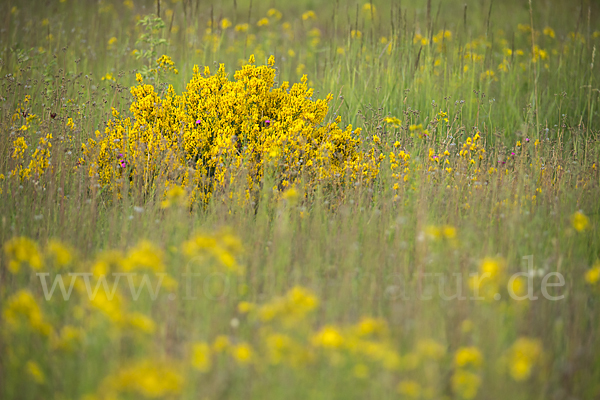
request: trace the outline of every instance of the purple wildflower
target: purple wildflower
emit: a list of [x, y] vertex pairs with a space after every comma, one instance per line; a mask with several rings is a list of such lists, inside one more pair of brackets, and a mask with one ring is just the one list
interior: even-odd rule
[[270, 126], [270, 120], [266, 119], [268, 120], [265, 120], [265, 126], [268, 127]]
[[196, 121], [196, 125], [198, 125], [202, 122], [201, 121], [200, 119]]

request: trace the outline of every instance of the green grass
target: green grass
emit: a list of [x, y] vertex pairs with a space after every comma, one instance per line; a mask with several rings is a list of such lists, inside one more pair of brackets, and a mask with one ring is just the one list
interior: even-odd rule
[[[292, 3], [163, 1], [159, 9], [166, 26], [152, 35], [165, 40], [152, 59], [137, 59], [132, 51], [150, 50], [147, 44], [136, 43], [143, 30], [135, 21], [157, 11], [157, 2], [67, 2], [7, 2], [0, 5], [0, 64], [2, 79], [0, 94], [0, 243], [24, 236], [34, 240], [45, 263], [36, 271], [31, 260], [12, 273], [8, 250], [0, 258], [0, 397], [10, 399], [110, 397], [126, 398], [372, 398], [583, 399], [600, 397], [600, 285], [589, 275], [600, 256], [599, 95], [600, 8], [593, 2], [526, 1], [410, 2], [374, 1], [375, 15], [362, 7], [369, 3], [304, 1]], [[410, 174], [399, 190], [392, 189], [397, 180], [385, 162], [377, 179], [367, 184], [334, 187], [297, 185], [299, 199], [283, 200], [271, 190], [278, 178], [267, 175], [254, 204], [239, 205], [218, 194], [205, 206], [161, 208], [165, 183], [161, 180], [148, 194], [132, 183], [131, 189], [112, 194], [77, 164], [83, 144], [110, 121], [112, 107], [128, 116], [136, 73], [164, 53], [172, 57], [179, 74], [149, 75], [146, 80], [160, 91], [170, 83], [179, 94], [190, 79], [195, 64], [216, 70], [221, 62], [231, 75], [253, 53], [261, 66], [274, 54], [278, 82], [299, 82], [305, 72], [317, 99], [334, 93], [326, 122], [340, 114], [343, 124], [362, 128], [363, 149], [374, 148], [373, 135], [381, 137], [380, 150], [387, 154], [397, 140], [410, 155]], [[123, 252], [107, 271], [120, 273], [135, 256], [126, 253], [142, 240], [149, 240], [163, 260], [137, 272], [149, 272], [159, 263], [179, 286], [162, 289], [155, 301], [144, 291], [138, 302], [131, 299], [125, 277], [119, 287], [121, 317], [88, 300], [83, 285], [76, 286], [72, 300], [63, 301], [59, 290], [46, 302], [37, 272], [65, 273], [95, 271], [109, 249]], [[238, 303], [271, 304], [297, 285], [312, 291], [320, 304], [304, 318], [267, 322], [239, 311]], [[367, 316], [384, 320], [388, 331], [369, 339], [399, 357], [398, 365], [388, 369], [383, 362], [348, 346], [355, 337], [351, 327]], [[25, 153], [26, 166], [41, 138], [52, 133], [51, 168], [24, 181], [10, 174], [16, 168], [15, 139], [22, 136], [29, 146]], [[504, 273], [494, 279], [502, 299], [473, 300], [468, 281], [487, 257], [496, 257]], [[535, 301], [509, 299], [506, 286], [510, 275], [527, 270], [527, 256], [533, 256]], [[308, 360], [294, 364], [292, 355], [275, 364], [269, 357], [268, 334], [284, 333], [295, 340]], [[222, 334], [233, 344], [229, 353], [212, 353], [210, 372], [193, 367], [194, 343], [212, 343]], [[519, 338], [530, 338], [541, 346], [541, 354], [524, 356], [532, 371], [519, 381], [510, 370], [519, 364], [511, 352]], [[29, 318], [36, 312], [13, 303], [22, 289], [31, 292], [52, 332], [43, 334]], [[487, 156], [472, 166], [456, 154], [478, 130]], [[318, 346], [317, 333], [331, 325], [344, 334], [345, 345], [331, 351]], [[216, 241], [198, 258], [187, 258], [183, 244], [202, 232]], [[450, 282], [460, 277], [464, 299], [445, 300], [439, 292], [439, 277], [440, 273]], [[541, 290], [543, 276], [552, 272], [563, 274], [565, 286], [549, 289], [550, 295], [565, 295], [560, 301], [547, 300]], [[61, 269], [52, 256], [51, 239], [67, 244], [74, 259]], [[452, 173], [428, 159], [429, 149], [450, 150]], [[460, 365], [455, 359], [460, 350], [473, 346], [482, 354], [482, 362]], [[433, 338], [444, 350], [439, 357], [426, 358], [418, 342]], [[135, 311], [154, 320], [149, 333], [127, 322]], [[250, 365], [235, 359], [235, 346], [248, 342], [254, 351]], [[473, 373], [479, 383], [467, 382], [474, 396], [456, 387], [459, 371]], [[229, 272], [219, 256], [230, 255], [246, 270], [242, 275]], [[239, 239], [244, 250], [229, 249], [218, 232], [228, 232]], [[159, 390], [173, 373], [182, 378], [176, 390]], [[256, 26], [272, 7], [283, 13], [280, 21], [271, 15], [268, 26]], [[419, 384], [416, 396], [397, 388], [404, 380]], [[210, 20], [215, 27], [226, 17], [233, 25], [206, 35]], [[78, 338], [64, 339], [64, 326], [76, 327]], [[414, 124], [430, 131], [422, 140], [409, 127]], [[402, 120], [401, 128], [393, 128], [383, 120], [393, 116]], [[585, 229], [573, 222], [577, 211], [585, 214]], [[445, 29], [452, 35], [433, 44], [432, 38]], [[184, 274], [189, 269], [202, 275], [189, 281]], [[444, 295], [455, 293], [454, 283], [446, 283]], [[547, 53], [534, 61], [533, 46]], [[249, 23], [248, 32], [235, 31], [235, 25]], [[20, 129], [32, 113], [37, 116], [24, 131]], [[315, 11], [315, 20], [301, 17], [307, 10]], [[448, 122], [438, 122], [440, 110], [447, 113]], [[536, 33], [532, 47], [530, 20]], [[422, 46], [417, 33], [429, 42]], [[444, 237], [443, 228], [455, 229]]]

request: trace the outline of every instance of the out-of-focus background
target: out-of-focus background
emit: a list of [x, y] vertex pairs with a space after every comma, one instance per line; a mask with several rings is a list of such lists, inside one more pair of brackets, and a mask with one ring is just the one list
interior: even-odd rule
[[591, 399], [600, 397], [600, 261], [598, 162], [600, 7], [593, 1], [296, 1], [5, 1], [0, 4], [0, 295], [0, 399], [225, 399], [232, 398], [365, 399]]

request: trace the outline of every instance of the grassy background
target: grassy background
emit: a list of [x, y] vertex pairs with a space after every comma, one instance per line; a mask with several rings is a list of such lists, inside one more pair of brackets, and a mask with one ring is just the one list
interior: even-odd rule
[[[0, 345], [0, 397], [14, 399], [108, 397], [102, 389], [116, 384], [106, 377], [136, 382], [141, 377], [118, 375], [127, 366], [147, 358], [184, 378], [180, 391], [147, 393], [130, 387], [118, 393], [125, 398], [156, 397], [207, 398], [524, 398], [580, 399], [600, 397], [599, 286], [584, 279], [599, 257], [598, 88], [599, 7], [595, 2], [532, 1], [509, 1], [429, 2], [373, 2], [375, 13], [354, 2], [198, 2], [194, 1], [162, 2], [159, 9], [166, 26], [155, 35], [168, 41], [156, 51], [171, 56], [180, 72], [153, 83], [160, 89], [168, 83], [180, 92], [190, 78], [193, 65], [216, 67], [222, 62], [231, 74], [253, 53], [259, 65], [275, 54], [279, 81], [297, 82], [305, 72], [317, 98], [335, 94], [329, 113], [341, 115], [343, 123], [363, 127], [365, 142], [378, 133], [386, 146], [400, 139], [413, 158], [414, 173], [400, 203], [393, 198], [391, 173], [385, 170], [374, 185], [335, 193], [323, 187], [315, 198], [285, 203], [265, 189], [257, 207], [237, 208], [220, 198], [191, 214], [185, 207], [160, 208], [160, 198], [128, 197], [118, 199], [103, 195], [83, 169], [74, 170], [82, 144], [109, 120], [112, 106], [125, 114], [132, 100], [128, 90], [147, 61], [131, 53], [148, 48], [136, 42], [142, 32], [137, 20], [157, 11], [156, 2], [65, 2], [34, 1], [1, 3], [1, 53], [0, 168], [2, 193], [0, 243], [22, 235], [34, 239], [50, 261], [49, 239], [56, 238], [70, 245], [73, 271], [90, 271], [108, 248], [125, 251], [146, 238], [164, 252], [164, 269], [180, 283], [173, 299], [164, 290], [155, 302], [144, 294], [138, 302], [129, 301], [124, 285], [121, 308], [149, 315], [156, 327], [149, 334], [126, 329], [99, 311], [79, 291], [73, 301], [44, 301], [38, 278], [24, 266], [17, 275], [8, 271], [9, 255], [0, 262], [0, 303], [5, 311], [19, 289], [31, 290], [54, 333], [46, 338], [26, 326], [11, 331], [5, 312]], [[329, 324], [342, 331], [365, 315], [384, 319], [390, 330], [384, 341], [402, 356], [401, 366], [391, 372], [368, 363], [368, 378], [358, 376], [354, 368], [361, 361], [345, 353], [340, 364], [332, 353], [317, 353], [315, 363], [301, 367], [271, 365], [263, 354], [265, 327], [236, 309], [239, 301], [266, 304], [297, 285], [312, 289], [321, 304], [309, 317], [281, 329], [311, 347], [311, 336]], [[463, 274], [463, 293], [469, 296], [468, 273], [476, 271], [485, 257], [503, 257], [507, 275], [525, 270], [523, 256], [534, 255], [536, 301], [510, 301], [504, 289], [502, 301], [443, 300], [425, 273]], [[227, 275], [229, 286], [225, 296], [218, 280], [207, 278], [218, 262], [211, 259], [197, 266], [203, 275], [193, 285], [197, 300], [183, 300], [187, 283], [182, 274], [188, 264], [181, 246], [198, 232], [217, 232], [226, 226], [246, 250], [233, 254], [246, 269], [245, 275]], [[460, 144], [479, 130], [488, 155], [479, 170], [500, 169], [477, 183], [464, 165], [452, 179], [430, 171], [426, 152]], [[15, 165], [11, 157], [25, 111], [38, 117], [24, 134], [34, 151], [38, 138], [53, 133], [52, 174], [22, 182], [9, 174]], [[248, 367], [228, 358], [216, 358], [211, 372], [200, 373], [189, 366], [194, 342], [211, 342], [221, 333], [234, 343], [249, 342], [256, 356]], [[523, 336], [539, 340], [544, 354], [536, 359], [529, 378], [518, 382], [510, 376], [511, 346]], [[481, 380], [473, 397], [453, 387], [458, 349], [474, 346], [484, 355], [482, 365], [467, 367]], [[547, 301], [540, 296], [542, 274], [560, 271], [566, 282], [563, 301]], [[428, 337], [442, 344], [445, 354], [433, 364], [422, 360], [411, 368], [410, 357], [418, 353], [417, 342]], [[76, 326], [82, 337], [70, 351], [57, 350], [51, 339], [66, 325]], [[411, 136], [410, 125], [421, 123], [433, 132], [426, 142]], [[147, 373], [145, 387], [167, 380], [168, 374], [138, 367]], [[456, 237], [445, 239], [430, 234], [431, 226], [456, 228]], [[415, 396], [396, 389], [400, 381], [417, 382], [420, 388]], [[587, 216], [588, 228], [579, 231], [571, 220], [578, 209]], [[527, 138], [532, 142], [507, 165], [497, 166]], [[529, 19], [537, 32], [534, 43], [548, 55], [534, 60]], [[442, 109], [453, 123], [433, 129], [432, 122]], [[272, 7], [282, 13], [280, 20], [271, 15], [267, 26], [256, 26]], [[387, 115], [402, 119], [401, 129], [386, 128]], [[37, 381], [27, 361], [36, 362], [44, 378]], [[433, 44], [433, 37], [445, 29], [452, 37]], [[235, 31], [236, 24], [250, 24], [247, 32]], [[220, 28], [224, 17], [233, 23], [228, 29]], [[420, 300], [427, 291], [433, 291], [433, 300]], [[308, 10], [314, 10], [315, 18], [302, 19]], [[66, 125], [70, 117], [76, 124], [72, 132]], [[545, 27], [553, 28], [554, 37], [543, 33]], [[506, 72], [498, 66], [507, 60]]]

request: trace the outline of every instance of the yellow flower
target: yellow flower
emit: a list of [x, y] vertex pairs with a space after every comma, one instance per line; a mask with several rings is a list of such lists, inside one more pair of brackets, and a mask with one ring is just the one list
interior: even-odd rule
[[497, 80], [495, 77], [495, 72], [492, 70], [486, 70], [485, 72], [481, 73], [480, 78], [481, 79], [490, 79]]
[[240, 32], [246, 32], [248, 30], [249, 26], [249, 24], [245, 23], [241, 24], [237, 24], [235, 27], [235, 31]]
[[594, 266], [585, 273], [585, 281], [590, 284], [594, 284], [598, 283], [599, 280], [600, 282], [600, 261], [598, 261]]
[[358, 323], [356, 329], [359, 336], [367, 336], [375, 334], [377, 335], [384, 336], [388, 334], [388, 328], [387, 324], [384, 320], [380, 319], [376, 319], [368, 317], [365, 317]]
[[[152, 85], [144, 83], [142, 75], [136, 77], [138, 84], [131, 89], [133, 100], [130, 117], [114, 116], [103, 133], [99, 132], [94, 140], [87, 141], [85, 151], [90, 159], [86, 166], [91, 177], [110, 192], [123, 194], [125, 178], [133, 174], [144, 178], [145, 192], [154, 192], [153, 185], [164, 177], [171, 177], [162, 207], [170, 207], [177, 198], [191, 206], [208, 204], [215, 194], [224, 194], [240, 205], [249, 204], [263, 183], [264, 161], [279, 165], [288, 165], [280, 182], [287, 182], [288, 187], [292, 187], [304, 176], [309, 177], [308, 186], [321, 182], [375, 180], [381, 161], [379, 154], [369, 153], [360, 148], [360, 130], [351, 127], [341, 128], [338, 122], [323, 123], [333, 96], [313, 100], [314, 92], [308, 85], [308, 78], [302, 75], [306, 66], [297, 64], [297, 73], [303, 76], [300, 83], [294, 85], [284, 82], [280, 86], [274, 85], [277, 71], [270, 65], [254, 66], [255, 57], [251, 56], [249, 61], [233, 74], [234, 80], [229, 80], [224, 65], [220, 65], [216, 73], [195, 66], [193, 76], [181, 96], [168, 87], [163, 97]], [[202, 96], [204, 90], [210, 90], [215, 96]], [[223, 261], [231, 260], [230, 254], [222, 253]], [[164, 64], [170, 66], [166, 57], [162, 56]], [[148, 121], [155, 121], [151, 130]], [[266, 157], [255, 157], [259, 152]], [[248, 119], [239, 119], [243, 113]], [[173, 188], [175, 181], [180, 188]]]
[[518, 296], [521, 296], [525, 294], [527, 288], [526, 287], [525, 279], [524, 278], [519, 276], [520, 277], [515, 277], [517, 278], [512, 281], [512, 285], [510, 288], [511, 291]]
[[441, 237], [442, 233], [441, 229], [440, 228], [436, 226], [430, 225], [425, 228], [425, 232], [429, 238], [434, 239], [438, 239]]
[[483, 361], [483, 358], [480, 351], [476, 347], [470, 346], [472, 347], [462, 347], [457, 350], [455, 354], [454, 361], [455, 365], [459, 367], [464, 367], [471, 366], [477, 368], [481, 366]]
[[413, 38], [413, 44], [420, 44], [424, 46], [428, 44], [428, 42], [429, 42], [427, 38], [418, 33], [417, 32]]
[[302, 19], [306, 21], [306, 20], [311, 19], [316, 19], [316, 15], [314, 11], [310, 10], [302, 14]]
[[552, 38], [556, 37], [555, 36], [555, 33], [553, 29], [549, 27], [545, 27], [543, 31], [543, 34]]
[[266, 26], [270, 23], [269, 22], [268, 18], [264, 18], [260, 19], [257, 23], [257, 26], [261, 27], [262, 26]]
[[63, 267], [71, 263], [72, 259], [72, 251], [69, 247], [57, 240], [50, 240], [48, 244], [48, 253], [49, 253], [58, 267]]
[[504, 268], [504, 263], [502, 259], [487, 257], [483, 259], [480, 265], [480, 272], [484, 274], [487, 273], [489, 274], [489, 279], [494, 280], [498, 278], [503, 272]]
[[99, 290], [96, 294], [94, 298], [90, 302], [91, 306], [103, 313], [112, 323], [118, 324], [122, 323], [124, 317], [123, 314], [121, 301], [119, 297], [115, 293], [115, 296], [111, 298], [108, 297], [107, 291]]
[[117, 42], [117, 38], [115, 37], [111, 37], [108, 42], [108, 49], [114, 48], [113, 47]]
[[17, 273], [19, 270], [22, 263], [27, 263], [33, 270], [40, 270], [42, 267], [42, 259], [36, 243], [30, 239], [25, 237], [17, 237], [10, 240], [4, 244], [4, 252], [8, 259], [8, 270], [13, 273]]
[[453, 392], [462, 398], [467, 400], [475, 398], [478, 390], [481, 384], [481, 378], [477, 374], [467, 371], [458, 368], [452, 376], [451, 381], [451, 385]]
[[212, 346], [214, 351], [218, 353], [222, 352], [228, 349], [230, 345], [230, 342], [228, 337], [224, 335], [218, 335], [215, 339]]
[[24, 138], [25, 137], [19, 136], [13, 142], [13, 148], [14, 146], [13, 154], [10, 156], [14, 159], [22, 159], [26, 150], [28, 146]]
[[517, 381], [523, 381], [528, 379], [531, 375], [533, 367], [539, 362], [542, 354], [542, 346], [540, 340], [523, 337], [517, 340], [510, 349], [508, 357], [509, 361], [509, 371], [512, 378]]
[[299, 197], [299, 193], [295, 187], [291, 187], [283, 193], [282, 198], [292, 205], [295, 204]]
[[395, 128], [399, 128], [401, 126], [402, 122], [399, 118], [393, 117], [388, 117], [384, 118], [384, 122], [385, 122]]
[[19, 325], [21, 320], [25, 320], [32, 329], [46, 336], [51, 333], [52, 328], [49, 324], [45, 322], [42, 312], [34, 298], [30, 292], [26, 290], [21, 290], [13, 295], [8, 299], [3, 311], [3, 318], [10, 327], [17, 328]]
[[291, 338], [285, 334], [277, 333], [270, 333], [265, 339], [269, 361], [274, 365], [280, 364], [282, 362], [287, 362], [293, 365], [297, 365], [306, 361], [306, 352]]
[[143, 314], [135, 312], [127, 315], [127, 324], [131, 327], [141, 332], [146, 333], [153, 333], [155, 330], [155, 324], [153, 320], [149, 317]]
[[192, 350], [192, 366], [196, 369], [202, 372], [207, 372], [211, 370], [212, 364], [211, 353], [210, 346], [204, 342], [194, 343]]
[[235, 360], [241, 365], [246, 365], [252, 362], [253, 355], [253, 351], [249, 344], [245, 343], [240, 343], [232, 349], [232, 354]]
[[126, 271], [131, 271], [143, 269], [149, 269], [155, 272], [161, 272], [165, 270], [164, 261], [164, 254], [162, 250], [154, 245], [153, 243], [146, 240], [142, 240], [134, 247], [129, 250], [126, 257], [122, 262], [123, 268]]
[[102, 81], [106, 80], [110, 80], [115, 81], [115, 79], [111, 73], [108, 73], [104, 75], [101, 79]]
[[371, 12], [375, 13], [376, 11], [376, 10], [375, 6], [370, 3], [365, 3], [362, 8], [363, 12], [367, 13], [371, 13]]
[[31, 360], [26, 363], [26, 370], [29, 375], [35, 382], [39, 384], [43, 384], [45, 381], [45, 377], [41, 369], [37, 363]]
[[236, 259], [236, 255], [242, 252], [242, 247], [238, 238], [230, 234], [226, 231], [222, 231], [214, 235], [197, 235], [190, 240], [185, 242], [182, 247], [183, 253], [190, 259], [196, 257], [203, 257], [210, 256], [222, 267], [229, 271], [239, 273], [243, 273], [243, 267], [239, 265]]
[[53, 337], [53, 347], [65, 351], [73, 351], [82, 341], [84, 337], [84, 333], [83, 330], [70, 325], [65, 325], [61, 330], [60, 335]]
[[178, 71], [173, 61], [170, 56], [165, 55], [163, 55], [157, 59], [156, 62], [159, 71], [168, 72], [173, 72], [174, 74], [178, 74]]
[[245, 314], [249, 312], [254, 309], [254, 304], [244, 301], [243, 301], [238, 304], [238, 312], [242, 313], [240, 314]]
[[589, 220], [587, 216], [580, 211], [576, 211], [572, 216], [572, 224], [574, 229], [579, 232], [586, 230], [589, 224]]
[[286, 324], [291, 325], [302, 319], [310, 312], [316, 308], [318, 304], [318, 300], [310, 291], [298, 286], [288, 292], [285, 296], [275, 299], [270, 302], [263, 305], [258, 309], [258, 315], [261, 320], [265, 322], [280, 319]]
[[170, 207], [174, 205], [182, 205], [185, 200], [186, 191], [180, 186], [178, 185], [173, 185], [165, 192], [165, 199], [161, 203], [161, 208], [165, 209]]
[[339, 348], [343, 344], [344, 340], [342, 335], [337, 328], [331, 326], [327, 326], [322, 328], [318, 333], [314, 335], [312, 340], [313, 344], [318, 347], [329, 348]]
[[272, 8], [267, 11], [267, 16], [270, 17], [274, 17], [276, 20], [280, 20], [282, 17], [282, 13], [276, 9], [274, 8]]
[[222, 29], [226, 29], [230, 27], [232, 24], [230, 20], [226, 18], [223, 18], [221, 21], [221, 27]]
[[456, 236], [456, 228], [452, 226], [446, 225], [442, 227], [442, 233], [445, 238], [450, 239], [454, 239]]
[[113, 375], [109, 375], [100, 385], [102, 388], [119, 393], [130, 393], [134, 395], [148, 398], [171, 397], [176, 397], [180, 394], [184, 381], [183, 377], [171, 366], [163, 362], [147, 359], [121, 368]]

